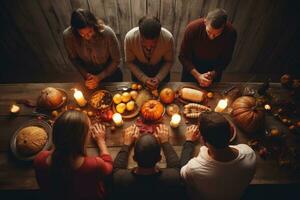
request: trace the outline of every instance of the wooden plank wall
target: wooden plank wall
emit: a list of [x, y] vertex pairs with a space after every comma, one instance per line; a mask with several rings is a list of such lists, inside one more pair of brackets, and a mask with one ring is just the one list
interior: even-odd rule
[[[188, 22], [199, 17], [205, 16], [208, 11], [218, 7], [226, 9], [229, 15], [229, 19], [238, 31], [238, 39], [231, 64], [227, 67], [227, 72], [256, 73], [281, 73], [288, 69], [296, 69], [300, 64], [299, 54], [300, 46], [299, 40], [300, 32], [300, 24], [297, 20], [300, 16], [297, 6], [292, 0], [0, 0], [0, 21], [2, 30], [0, 34], [0, 57], [1, 67], [6, 73], [0, 73], [0, 82], [5, 79], [5, 74], [14, 73], [24, 74], [29, 73], [36, 77], [42, 74], [48, 74], [43, 80], [48, 82], [47, 77], [62, 77], [67, 74], [77, 74], [67, 58], [62, 39], [62, 32], [69, 25], [71, 11], [79, 7], [89, 9], [115, 30], [123, 49], [123, 41], [126, 34], [132, 27], [136, 26], [139, 18], [147, 14], [158, 16], [164, 27], [171, 31], [175, 38], [176, 56], [177, 57], [184, 31]], [[182, 70], [177, 58], [172, 71], [177, 72]]]

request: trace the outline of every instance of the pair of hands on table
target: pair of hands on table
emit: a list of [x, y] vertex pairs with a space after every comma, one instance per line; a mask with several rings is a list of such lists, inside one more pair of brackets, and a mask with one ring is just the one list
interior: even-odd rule
[[105, 139], [106, 137], [105, 138], [106, 133], [105, 135], [106, 128], [105, 130], [105, 125], [101, 125], [100, 123], [96, 123], [90, 127], [90, 132], [91, 136], [95, 142], [96, 142], [98, 147], [99, 147], [102, 152], [103, 153], [108, 154], [108, 152]]
[[[104, 143], [105, 145], [105, 126], [97, 123], [92, 126], [90, 130], [92, 138], [96, 141], [95, 142], [101, 147]], [[138, 127], [136, 125], [132, 125], [130, 126], [124, 130], [124, 144], [129, 146], [133, 146], [132, 145], [139, 136], [140, 135]], [[156, 131], [154, 135], [158, 140], [161, 144], [169, 141], [170, 134], [169, 129], [166, 125], [162, 124], [160, 124], [157, 128], [156, 126]], [[190, 141], [194, 142], [199, 139], [199, 130], [198, 126], [194, 125], [192, 125], [187, 127], [185, 134], [186, 141]]]
[[103, 125], [99, 123], [96, 123], [90, 127], [90, 132], [92, 137], [96, 143], [104, 142], [105, 144], [105, 125]]
[[154, 77], [152, 78], [148, 78], [145, 83], [146, 87], [150, 89], [151, 90], [156, 90], [158, 88], [159, 84], [159, 79]]
[[198, 140], [200, 135], [198, 126], [196, 125], [191, 125], [189, 126], [188, 126], [185, 133], [185, 137], [186, 141], [189, 141], [194, 142]]
[[205, 87], [209, 87], [212, 83], [213, 79], [215, 75], [215, 72], [213, 71], [209, 71], [207, 72], [202, 74], [198, 73], [200, 74], [196, 77], [196, 79], [200, 86]]
[[98, 85], [100, 81], [99, 77], [95, 75], [93, 75], [89, 73], [87, 73], [85, 82], [85, 86], [89, 89], [91, 90], [96, 88]]
[[[132, 146], [137, 138], [138, 138], [140, 134], [139, 131], [138, 127], [136, 125], [132, 125], [125, 129], [124, 134], [124, 144], [130, 146]], [[157, 128], [156, 126], [156, 131], [154, 134], [154, 135], [158, 140], [161, 144], [169, 141], [169, 130], [167, 126], [162, 124], [160, 124]]]

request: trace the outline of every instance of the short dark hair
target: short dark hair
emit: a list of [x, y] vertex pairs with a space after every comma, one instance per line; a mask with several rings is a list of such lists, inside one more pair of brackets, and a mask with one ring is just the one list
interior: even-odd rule
[[147, 168], [151, 168], [155, 166], [156, 164], [160, 159], [160, 153], [161, 149], [160, 145], [155, 137], [151, 134], [145, 134], [141, 136], [140, 136], [136, 142], [135, 145], [134, 150], [134, 154], [135, 160], [137, 163], [139, 167]]
[[215, 112], [204, 112], [200, 115], [199, 122], [199, 127], [200, 133], [204, 140], [206, 142], [216, 148], [219, 149], [227, 147], [229, 144], [230, 139], [231, 131], [230, 125], [228, 121], [222, 114]]
[[142, 36], [147, 39], [155, 39], [159, 37], [161, 30], [161, 25], [160, 20], [156, 17], [149, 17], [145, 16], [141, 18], [138, 23], [139, 27], [139, 30]]
[[209, 22], [212, 28], [217, 29], [219, 29], [226, 24], [227, 20], [227, 14], [225, 10], [223, 9], [218, 9], [220, 8], [213, 10], [208, 13], [206, 18]]

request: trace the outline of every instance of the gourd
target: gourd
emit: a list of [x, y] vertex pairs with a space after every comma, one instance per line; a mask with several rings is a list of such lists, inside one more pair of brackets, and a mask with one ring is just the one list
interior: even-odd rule
[[247, 96], [243, 96], [236, 99], [231, 106], [232, 110], [231, 115], [236, 125], [240, 127], [241, 129], [247, 133], [253, 133], [257, 131], [263, 127], [264, 123], [264, 111], [257, 106], [256, 99], [253, 97]]
[[141, 114], [144, 119], [144, 120], [149, 121], [156, 121], [160, 119], [161, 119], [162, 116], [164, 111], [164, 107], [159, 101], [155, 100], [148, 100], [142, 105], [141, 110]]

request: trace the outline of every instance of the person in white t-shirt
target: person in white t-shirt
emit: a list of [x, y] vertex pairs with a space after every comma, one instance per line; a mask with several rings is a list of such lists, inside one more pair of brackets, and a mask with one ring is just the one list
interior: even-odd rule
[[[230, 126], [226, 118], [222, 114], [214, 112], [206, 112], [201, 114], [199, 121], [199, 126], [194, 125], [187, 128], [185, 135], [186, 139], [181, 156], [181, 175], [186, 183], [188, 193], [191, 199], [221, 199], [223, 200], [240, 199], [243, 193], [251, 181], [255, 173], [256, 163], [256, 156], [254, 151], [246, 144], [233, 145], [229, 145], [230, 135]], [[194, 142], [198, 140], [199, 136], [203, 144], [197, 157], [192, 158], [194, 153], [195, 146]]]

